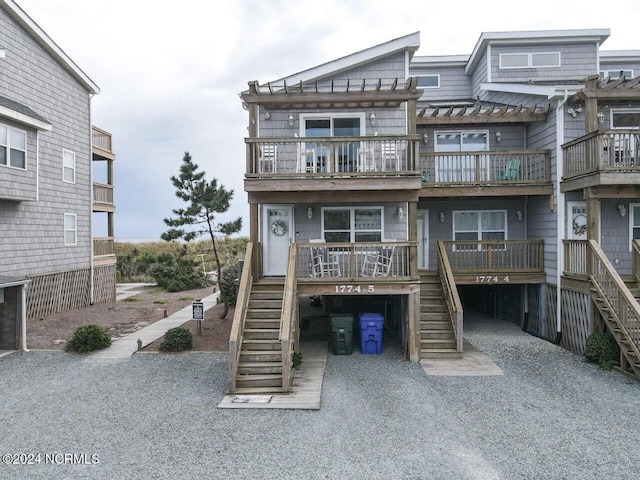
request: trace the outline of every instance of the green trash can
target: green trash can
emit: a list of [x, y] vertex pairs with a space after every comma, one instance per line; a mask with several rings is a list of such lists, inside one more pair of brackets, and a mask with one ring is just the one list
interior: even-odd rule
[[353, 329], [354, 319], [353, 315], [345, 314], [330, 314], [331, 334], [330, 342], [332, 351], [334, 355], [350, 355], [353, 350]]

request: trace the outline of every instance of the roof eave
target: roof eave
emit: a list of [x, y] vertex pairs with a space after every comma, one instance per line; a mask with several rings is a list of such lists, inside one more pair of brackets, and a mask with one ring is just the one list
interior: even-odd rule
[[12, 0], [0, 0], [0, 7], [2, 7], [53, 57], [71, 73], [83, 86], [89, 93], [94, 94], [99, 93], [100, 89], [80, 68], [44, 31], [33, 19]]

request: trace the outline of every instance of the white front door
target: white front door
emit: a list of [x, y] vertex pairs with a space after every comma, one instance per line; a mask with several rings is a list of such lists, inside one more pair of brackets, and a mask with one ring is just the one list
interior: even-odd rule
[[263, 211], [263, 276], [284, 276], [286, 273], [289, 249], [289, 245], [293, 242], [293, 208], [290, 206], [276, 205], [265, 205]]
[[429, 242], [429, 217], [428, 210], [417, 210], [417, 225], [418, 247], [418, 269], [429, 269], [429, 254], [428, 250]]
[[587, 221], [586, 202], [582, 201], [577, 202], [567, 202], [567, 239], [582, 240], [587, 239]]

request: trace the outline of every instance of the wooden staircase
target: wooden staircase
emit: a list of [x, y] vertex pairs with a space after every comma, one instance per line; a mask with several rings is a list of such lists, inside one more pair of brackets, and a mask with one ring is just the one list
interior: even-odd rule
[[261, 280], [252, 284], [245, 319], [237, 373], [235, 393], [273, 393], [282, 392], [282, 356], [281, 343], [279, 339], [284, 287], [283, 282], [277, 282]]
[[422, 274], [421, 278], [420, 293], [420, 359], [447, 358], [462, 358], [462, 352], [457, 351], [455, 334], [445, 299], [440, 277], [436, 274]]
[[[626, 335], [617, 315], [611, 309], [601, 294], [596, 285], [592, 284], [591, 291], [591, 297], [608, 329], [614, 337], [620, 348], [620, 370], [625, 373], [631, 375], [640, 381], [640, 356], [637, 348], [632, 348], [631, 344], [632, 340]], [[626, 286], [635, 299], [640, 301], [640, 288], [636, 282], [625, 282]], [[634, 333], [637, 338], [639, 326]]]

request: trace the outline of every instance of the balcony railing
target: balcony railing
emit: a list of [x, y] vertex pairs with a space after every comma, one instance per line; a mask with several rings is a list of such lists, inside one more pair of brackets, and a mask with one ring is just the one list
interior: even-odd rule
[[450, 266], [454, 273], [487, 273], [510, 272], [544, 272], [543, 253], [543, 240], [491, 240], [489, 241], [443, 241]]
[[392, 277], [412, 277], [410, 257], [412, 248], [414, 252], [413, 258], [416, 258], [417, 242], [376, 242], [374, 243], [297, 243], [296, 262], [296, 277], [300, 279], [322, 279], [326, 280], [346, 278], [367, 277], [373, 279], [382, 279]]
[[251, 138], [245, 139], [247, 146], [247, 166], [246, 171], [248, 176], [276, 177], [339, 176], [346, 175], [350, 176], [374, 174], [384, 174], [415, 173], [417, 169], [417, 156], [419, 140], [418, 135], [400, 136], [329, 137], [285, 138]]
[[549, 165], [549, 153], [545, 151], [520, 150], [493, 152], [482, 151], [474, 152], [427, 152], [420, 153], [420, 160], [419, 165], [423, 183], [437, 185], [459, 184], [463, 185], [490, 184], [540, 184], [550, 182]]
[[92, 127], [92, 145], [108, 152], [112, 152], [112, 135], [96, 127]]
[[585, 278], [588, 274], [587, 269], [587, 258], [588, 240], [563, 240], [564, 250], [564, 274], [572, 276]]
[[102, 184], [93, 182], [93, 197], [94, 203], [107, 204], [111, 205], [114, 203], [113, 190], [113, 185]]
[[640, 172], [640, 132], [636, 130], [601, 130], [590, 133], [563, 146], [564, 156], [564, 179], [600, 172]]
[[103, 237], [101, 238], [93, 238], [94, 256], [104, 256], [115, 255], [114, 241], [114, 237]]

